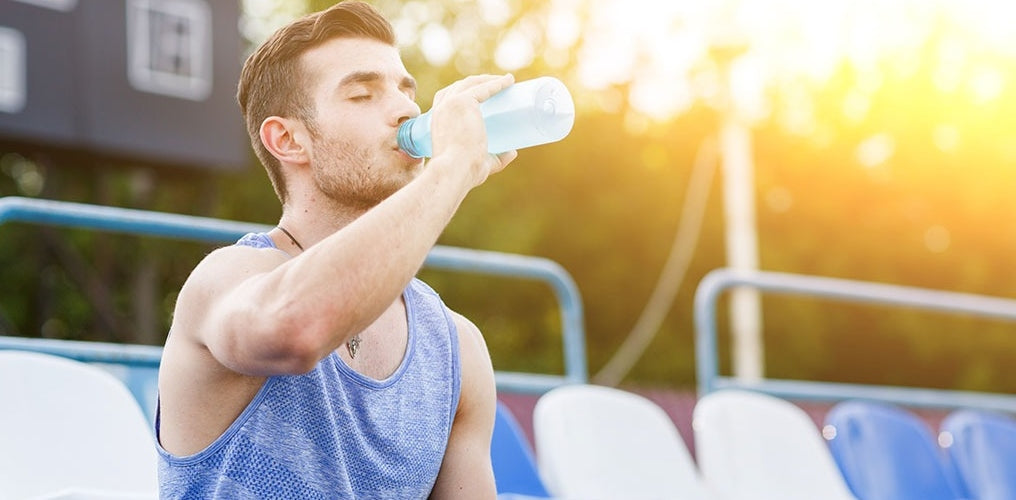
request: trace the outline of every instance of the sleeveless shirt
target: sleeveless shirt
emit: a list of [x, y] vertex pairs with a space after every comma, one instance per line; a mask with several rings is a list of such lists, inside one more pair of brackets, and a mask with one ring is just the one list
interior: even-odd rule
[[[460, 366], [457, 332], [449, 313], [436, 292], [416, 278], [404, 291], [409, 330], [406, 351], [399, 367], [386, 380], [375, 380], [351, 369], [334, 351], [306, 374], [269, 376], [251, 402], [221, 436], [205, 449], [191, 456], [174, 456], [158, 445], [160, 493], [162, 499], [258, 498], [301, 499], [395, 499], [425, 498], [430, 494], [443, 459], [460, 394]], [[264, 248], [275, 248], [269, 237], [262, 232], [245, 235], [236, 244]], [[155, 431], [158, 438], [160, 416], [156, 415]]]

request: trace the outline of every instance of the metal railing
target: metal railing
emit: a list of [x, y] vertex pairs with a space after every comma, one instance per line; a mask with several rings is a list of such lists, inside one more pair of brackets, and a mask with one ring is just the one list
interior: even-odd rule
[[[541, 374], [499, 371], [495, 375], [498, 389], [513, 392], [540, 393], [566, 383], [585, 383], [587, 378], [582, 300], [577, 287], [570, 275], [559, 264], [544, 258], [437, 245], [427, 256], [425, 266], [429, 268], [537, 280], [547, 283], [551, 288], [560, 307], [564, 363], [564, 375]], [[246, 233], [268, 231], [272, 226], [194, 216], [21, 197], [0, 197], [0, 225], [9, 222], [20, 222], [187, 240], [217, 243], [233, 242]], [[0, 336], [0, 349], [21, 349], [54, 354], [104, 365], [124, 380], [144, 405], [154, 401], [154, 377], [161, 355], [161, 347], [7, 337]]]
[[945, 313], [963, 314], [1008, 321], [1016, 321], [1016, 300], [972, 294], [832, 278], [772, 272], [721, 269], [710, 272], [700, 283], [695, 294], [694, 317], [696, 336], [696, 366], [699, 397], [719, 389], [730, 388], [749, 389], [791, 399], [812, 399], [821, 400], [866, 399], [915, 406], [948, 408], [971, 407], [1016, 412], [1016, 396], [992, 393], [922, 388], [772, 379], [745, 382], [732, 377], [720, 376], [717, 351], [717, 302], [723, 292], [734, 287], [749, 287], [773, 294], [811, 296], [847, 302], [906, 307]]

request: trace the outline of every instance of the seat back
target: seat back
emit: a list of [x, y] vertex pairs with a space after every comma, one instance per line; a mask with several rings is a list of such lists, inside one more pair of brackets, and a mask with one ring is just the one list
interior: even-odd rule
[[802, 409], [790, 402], [770, 395], [744, 390], [731, 390], [713, 392], [700, 398], [694, 410], [693, 424], [698, 463], [707, 484], [727, 500], [755, 499], [808, 500], [819, 499], [830, 500], [853, 499], [814, 422]]
[[1010, 416], [982, 410], [962, 409], [950, 413], [942, 422], [940, 428], [943, 438], [939, 441], [946, 444], [947, 462], [953, 467], [965, 497], [974, 500], [1016, 498], [1016, 420]]
[[835, 405], [826, 416], [830, 449], [850, 488], [860, 500], [893, 500], [952, 500], [960, 497], [960, 492], [946, 469], [943, 453], [926, 423], [911, 412], [889, 404], [859, 401], [847, 401]]
[[601, 499], [634, 498], [644, 499], [663, 498], [704, 499], [707, 493], [685, 444], [669, 416], [656, 404], [644, 397], [622, 390], [598, 386], [576, 384], [556, 388], [541, 396], [536, 405], [533, 418], [535, 443], [541, 476], [552, 494], [562, 498]]
[[48, 495], [67, 490], [106, 492], [110, 496], [136, 495], [155, 497], [157, 493], [157, 453], [147, 419], [131, 394], [120, 381], [100, 368], [64, 358], [38, 353], [4, 350], [0, 354], [0, 498], [23, 498]]
[[496, 417], [491, 445], [491, 458], [498, 494], [503, 495], [512, 494], [540, 498], [550, 497], [539, 476], [533, 452], [525, 435], [511, 411], [499, 400], [497, 404]]

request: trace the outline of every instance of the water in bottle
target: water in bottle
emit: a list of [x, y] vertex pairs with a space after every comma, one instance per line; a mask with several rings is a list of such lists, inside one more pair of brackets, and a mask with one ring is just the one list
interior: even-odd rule
[[[479, 105], [483, 116], [488, 138], [488, 151], [495, 154], [558, 141], [568, 135], [574, 123], [574, 106], [570, 93], [561, 81], [552, 77], [542, 77], [517, 83], [493, 96]], [[431, 116], [430, 111], [403, 123], [398, 130], [398, 146], [413, 157], [431, 157], [433, 153], [430, 128]]]

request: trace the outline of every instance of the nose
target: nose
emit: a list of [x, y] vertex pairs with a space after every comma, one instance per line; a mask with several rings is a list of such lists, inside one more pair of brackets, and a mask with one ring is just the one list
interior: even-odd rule
[[393, 115], [395, 118], [395, 126], [397, 126], [404, 122], [421, 114], [421, 110], [418, 104], [405, 93], [399, 92], [394, 107]]

